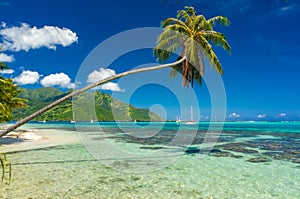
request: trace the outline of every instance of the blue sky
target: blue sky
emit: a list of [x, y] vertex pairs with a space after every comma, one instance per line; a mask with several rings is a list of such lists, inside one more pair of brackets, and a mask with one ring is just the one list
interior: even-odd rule
[[[161, 21], [169, 17], [175, 17], [177, 10], [183, 9], [184, 5], [193, 5], [197, 12], [203, 14], [208, 18], [218, 15], [223, 15], [229, 18], [232, 24], [228, 27], [216, 27], [217, 30], [225, 34], [232, 48], [232, 54], [229, 55], [219, 47], [215, 48], [224, 70], [222, 78], [226, 92], [227, 102], [227, 120], [300, 120], [300, 114], [299, 75], [300, 69], [298, 59], [300, 55], [300, 39], [297, 35], [300, 29], [298, 20], [300, 16], [300, 2], [295, 0], [222, 0], [218, 1], [200, 0], [180, 0], [176, 1], [164, 0], [138, 1], [133, 0], [123, 1], [68, 1], [48, 0], [42, 1], [0, 0], [1, 22], [0, 34], [2, 51], [0, 55], [0, 61], [4, 61], [13, 69], [2, 75], [14, 78], [17, 83], [26, 88], [34, 88], [49, 86], [65, 89], [74, 87], [77, 73], [82, 63], [89, 53], [101, 42], [123, 31], [145, 27], [159, 27]], [[161, 112], [161, 107], [153, 105], [159, 104], [165, 108], [168, 118], [174, 119], [178, 114], [187, 119], [189, 112], [189, 107], [198, 105], [190, 101], [179, 102], [169, 89], [152, 84], [140, 87], [127, 101], [138, 107], [157, 107]], [[97, 71], [93, 75], [108, 75], [125, 71], [134, 67], [155, 62], [152, 51], [148, 49], [131, 52], [122, 56], [107, 67], [113, 70]], [[201, 114], [201, 119], [210, 115], [211, 102], [207, 87], [195, 86], [194, 91], [197, 97]], [[149, 76], [166, 78], [165, 82], [177, 85], [176, 89], [184, 95], [190, 95], [191, 89], [182, 90], [179, 76], [174, 80], [168, 80], [168, 71], [164, 70], [157, 74], [149, 74]], [[114, 95], [124, 101], [127, 88], [119, 82], [112, 84], [106, 88], [115, 90]], [[32, 32], [37, 38], [27, 41], [26, 36], [32, 39]], [[180, 114], [178, 107], [182, 102], [183, 110]], [[195, 109], [196, 118], [200, 118], [199, 111]], [[99, 61], [99, 66], [92, 66], [98, 68], [102, 67]]]

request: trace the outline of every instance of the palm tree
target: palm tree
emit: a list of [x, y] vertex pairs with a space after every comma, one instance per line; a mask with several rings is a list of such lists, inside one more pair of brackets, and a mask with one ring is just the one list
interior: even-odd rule
[[125, 76], [142, 72], [157, 70], [165, 68], [174, 66], [174, 65], [178, 64], [186, 59], [185, 57], [184, 57], [179, 60], [173, 63], [166, 64], [155, 66], [145, 68], [141, 68], [124, 72], [107, 78], [94, 83], [87, 86], [71, 93], [57, 100], [41, 109], [27, 117], [21, 120], [20, 120], [15, 124], [10, 126], [6, 129], [2, 130], [0, 130], [0, 138], [12, 131], [36, 117], [51, 109], [56, 106], [65, 101], [75, 96], [84, 92], [100, 85], [111, 81]]
[[185, 56], [187, 59], [180, 63], [172, 67], [173, 69], [170, 74], [172, 78], [178, 73], [182, 74], [182, 86], [193, 86], [194, 80], [200, 84], [202, 83], [202, 78], [204, 75], [204, 56], [209, 60], [210, 64], [219, 74], [223, 73], [221, 65], [210, 43], [219, 46], [221, 46], [230, 53], [230, 47], [223, 33], [213, 31], [213, 26], [218, 23], [225, 26], [229, 25], [229, 20], [225, 17], [217, 16], [207, 20], [203, 15], [197, 15], [193, 7], [186, 6], [184, 10], [179, 11], [176, 18], [168, 18], [162, 22], [162, 26], [164, 29], [163, 33], [159, 36], [157, 45], [154, 50], [154, 54], [160, 62], [167, 60], [172, 52], [176, 52], [176, 50], [182, 50], [178, 60]]
[[70, 98], [100, 85], [119, 78], [133, 74], [149, 71], [172, 67], [174, 71], [177, 71], [183, 74], [183, 78], [187, 80], [183, 82], [185, 87], [189, 82], [193, 83], [194, 79], [200, 83], [203, 76], [203, 69], [204, 65], [203, 56], [204, 55], [210, 60], [210, 64], [222, 75], [222, 71], [220, 63], [208, 41], [210, 41], [214, 44], [223, 46], [227, 50], [231, 50], [223, 34], [213, 31], [213, 24], [219, 23], [228, 26], [229, 22], [227, 18], [218, 16], [208, 20], [207, 21], [203, 15], [196, 16], [196, 14], [193, 7], [185, 7], [185, 9], [178, 12], [177, 18], [170, 18], [162, 22], [162, 27], [165, 28], [163, 32], [158, 39], [158, 43], [154, 51], [154, 55], [156, 55], [159, 61], [163, 61], [169, 58], [171, 53], [178, 49], [182, 49], [182, 53], [175, 62], [151, 67], [137, 69], [125, 72], [112, 76], [89, 85], [79, 90], [73, 92], [48, 105], [36, 112], [4, 130], [0, 131], [0, 137], [1, 137], [29, 121], [39, 115], [45, 112]]
[[7, 69], [6, 63], [5, 65], [3, 62], [0, 62], [0, 70], [2, 70]]
[[[0, 77], [0, 97], [1, 95], [0, 102], [0, 122], [4, 122], [8, 121], [12, 119], [12, 110], [13, 108], [17, 108], [24, 107], [25, 105], [26, 100], [18, 97], [22, 90], [15, 84], [14, 84], [12, 79], [10, 78], [5, 78], [1, 76]], [[7, 66], [1, 62], [0, 63], [0, 67], [3, 69], [7, 68]]]

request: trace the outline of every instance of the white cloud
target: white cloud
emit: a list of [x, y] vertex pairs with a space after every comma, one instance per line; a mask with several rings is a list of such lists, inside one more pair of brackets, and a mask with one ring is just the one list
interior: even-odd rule
[[0, 74], [10, 74], [14, 73], [14, 70], [12, 69], [3, 69], [5, 70], [0, 70]]
[[274, 11], [278, 12], [273, 14], [276, 14], [278, 16], [285, 14], [290, 14], [297, 11], [299, 7], [299, 5], [295, 4], [293, 5], [285, 6], [280, 8]]
[[31, 84], [35, 84], [39, 80], [40, 76], [38, 72], [34, 71], [24, 70], [26, 71], [23, 71], [20, 75], [15, 78], [14, 79], [15, 82], [21, 85]]
[[100, 68], [99, 71], [94, 71], [88, 75], [87, 83], [94, 83], [98, 81], [102, 80], [111, 76], [116, 75], [115, 71], [110, 69], [108, 69]]
[[240, 116], [240, 115], [236, 113], [232, 113], [228, 116], [231, 118], [239, 118]]
[[281, 113], [280, 112], [279, 117], [286, 117], [288, 115], [285, 113]]
[[14, 59], [13, 55], [9, 55], [2, 53], [0, 53], [0, 62], [10, 62], [14, 61]]
[[280, 11], [284, 11], [282, 12], [287, 11], [292, 9], [296, 6], [294, 5], [290, 5], [292, 6], [288, 6], [282, 7], [278, 9]]
[[266, 116], [266, 114], [261, 114], [257, 115], [257, 118], [265, 118]]
[[74, 88], [75, 86], [75, 84], [70, 82], [72, 81], [71, 80], [68, 75], [67, 75], [63, 73], [58, 73], [54, 74], [51, 74], [43, 78], [40, 83], [45, 87], [59, 86], [63, 88]]
[[120, 92], [124, 92], [124, 89], [120, 89], [118, 84], [117, 83], [109, 82], [108, 83], [101, 85], [99, 88], [103, 90], [108, 90]]
[[5, 28], [6, 27], [6, 23], [5, 22], [1, 22], [0, 25], [1, 28]]
[[41, 28], [37, 28], [36, 26], [31, 27], [29, 24], [23, 23], [19, 26], [8, 27], [2, 23], [2, 29], [0, 29], [0, 34], [2, 37], [3, 41], [0, 46], [5, 50], [18, 51], [23, 50], [27, 51], [31, 49], [35, 49], [39, 48], [44, 47], [55, 50], [57, 45], [68, 46], [77, 41], [78, 39], [76, 33], [66, 28], [61, 28], [53, 26], [45, 26]]
[[[116, 75], [115, 71], [110, 69], [107, 69], [101, 68], [97, 71], [94, 71], [88, 75], [87, 83], [94, 83], [101, 80], [105, 79], [114, 75]], [[120, 89], [118, 84], [117, 83], [109, 82], [108, 83], [101, 85], [98, 87], [97, 87], [98, 89], [107, 90], [122, 92], [125, 90], [121, 89]]]

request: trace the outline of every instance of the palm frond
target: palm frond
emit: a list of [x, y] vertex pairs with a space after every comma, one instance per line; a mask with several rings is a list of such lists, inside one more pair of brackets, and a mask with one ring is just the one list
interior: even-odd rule
[[208, 58], [209, 61], [211, 66], [220, 74], [222, 75], [223, 74], [223, 70], [219, 61], [219, 60], [213, 50], [212, 47], [208, 42], [203, 36], [200, 36], [201, 40], [199, 38], [198, 42], [201, 43], [202, 48], [203, 46], [203, 51], [204, 55]]
[[207, 21], [205, 17], [206, 16], [201, 15], [197, 15], [194, 19], [192, 24], [191, 24], [193, 27], [194, 32], [196, 33], [203, 30], [213, 30], [213, 28], [211, 24], [207, 22]]
[[180, 19], [184, 19], [185, 23], [187, 21], [190, 16], [189, 15], [186, 10], [181, 10], [177, 12], [177, 19], [182, 20]]
[[174, 18], [169, 18], [161, 22], [161, 26], [162, 28], [166, 28], [166, 27], [171, 25], [173, 24], [177, 24], [182, 26], [182, 29], [183, 27], [186, 31], [190, 31], [190, 29], [185, 23], [178, 19]]
[[193, 7], [185, 6], [185, 10], [182, 10], [178, 11], [177, 18], [179, 20], [184, 21], [185, 24], [190, 27], [191, 22], [193, 22], [193, 19], [196, 15], [196, 13]]
[[211, 18], [208, 20], [206, 21], [209, 23], [213, 26], [217, 23], [222, 24], [220, 25], [226, 26], [230, 25], [230, 22], [228, 18], [223, 16], [218, 16]]
[[169, 26], [165, 28], [171, 30], [171, 31], [175, 31], [176, 32], [172, 34], [179, 34], [190, 35], [190, 30], [189, 30], [182, 26], [178, 24], [171, 24], [173, 25], [169, 25]]
[[179, 39], [184, 40], [185, 37], [189, 35], [189, 31], [188, 31], [181, 26], [177, 24], [172, 24], [165, 28], [165, 29], [158, 38], [157, 42], [158, 44], [161, 40], [168, 39], [170, 37]]
[[0, 92], [1, 96], [0, 101], [0, 122], [4, 122], [11, 119], [12, 117], [12, 109], [15, 108], [19, 108], [25, 106], [25, 102], [27, 102], [27, 100], [20, 98], [18, 98], [19, 93], [20, 95], [21, 90], [18, 86], [14, 84], [13, 80], [10, 78], [6, 79], [6, 78], [0, 76]]
[[5, 63], [1, 62], [0, 63], [0, 70], [8, 69], [9, 68]]
[[194, 7], [189, 6], [185, 6], [185, 8], [186, 12], [190, 15], [188, 16], [195, 16], [196, 14], [195, 9], [194, 11]]
[[[186, 37], [186, 36], [178, 31], [171, 30], [168, 26], [159, 37], [157, 43], [156, 47], [154, 49], [154, 56], [156, 56], [158, 61], [161, 62], [162, 62], [169, 58], [170, 57], [170, 53], [174, 53], [181, 48], [182, 48], [184, 40]], [[175, 24], [171, 25], [169, 26], [175, 26], [173, 25]]]
[[161, 63], [166, 60], [169, 59], [170, 55], [170, 52], [166, 51], [168, 50], [163, 50], [158, 48], [154, 48], [154, 56], [158, 57], [157, 58], [157, 61]]
[[211, 41], [214, 45], [224, 47], [222, 48], [230, 53], [231, 53], [231, 48], [226, 39], [225, 35], [221, 33], [213, 31], [204, 31], [206, 32], [201, 33], [205, 39], [208, 39], [206, 40]]

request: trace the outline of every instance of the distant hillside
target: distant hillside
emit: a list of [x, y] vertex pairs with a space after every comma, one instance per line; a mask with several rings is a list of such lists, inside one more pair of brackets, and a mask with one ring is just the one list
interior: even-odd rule
[[[110, 95], [105, 93], [96, 91], [95, 93], [85, 93], [75, 97], [74, 102], [76, 110], [74, 110], [75, 114], [74, 116], [77, 121], [90, 121], [91, 119], [99, 121], [112, 121], [116, 120], [123, 121], [162, 121], [162, 118], [158, 115], [152, 112], [149, 112], [149, 109], [145, 109], [137, 108], [115, 99]], [[37, 89], [25, 89], [19, 96], [28, 100], [27, 107], [13, 110], [14, 120], [18, 120], [27, 116], [31, 114], [52, 102], [66, 95], [72, 91], [63, 92], [57, 89], [53, 88], [41, 88]], [[40, 121], [44, 120], [51, 121], [69, 121], [73, 120], [72, 100], [70, 99], [51, 110], [34, 119], [36, 121]], [[95, 109], [96, 115], [97, 118], [91, 116], [92, 109]], [[88, 102], [92, 100], [90, 99], [95, 99], [94, 102]], [[95, 103], [95, 106], [91, 105], [91, 103]]]

